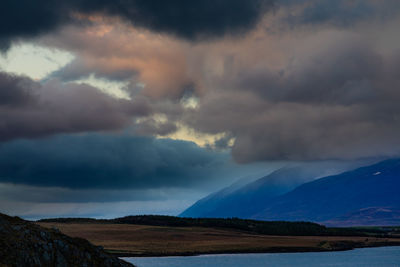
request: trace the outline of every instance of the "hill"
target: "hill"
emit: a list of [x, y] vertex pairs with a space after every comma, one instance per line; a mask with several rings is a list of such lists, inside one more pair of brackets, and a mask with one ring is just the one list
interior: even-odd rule
[[57, 230], [44, 228], [36, 224], [21, 219], [17, 217], [11, 217], [0, 213], [0, 266], [111, 266], [113, 267], [134, 266], [107, 253], [100, 247], [94, 246], [86, 240], [81, 238], [73, 238], [65, 235]]

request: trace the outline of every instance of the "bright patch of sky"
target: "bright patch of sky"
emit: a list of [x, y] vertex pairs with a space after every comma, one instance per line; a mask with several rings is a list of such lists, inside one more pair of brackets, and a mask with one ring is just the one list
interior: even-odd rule
[[[181, 140], [188, 141], [196, 143], [199, 147], [213, 147], [213, 145], [217, 140], [226, 136], [226, 133], [208, 134], [199, 132], [181, 123], [176, 123], [177, 131], [167, 135], [157, 135], [154, 137], [161, 139], [167, 138], [177, 140]], [[163, 114], [155, 114], [150, 118], [159, 124], [168, 123], [168, 118]], [[135, 123], [140, 123], [146, 120], [148, 118], [138, 118]], [[228, 143], [229, 146], [233, 146], [234, 141], [233, 137]]]
[[196, 109], [199, 105], [199, 101], [197, 97], [193, 96], [188, 96], [190, 97], [183, 97], [180, 102], [183, 107], [187, 109]]
[[73, 60], [74, 56], [69, 52], [28, 43], [18, 43], [20, 44], [13, 45], [8, 52], [4, 54], [0, 54], [0, 70], [7, 72], [14, 73], [14, 74], [27, 76], [35, 80], [39, 80], [43, 79], [53, 72], [63, 67]]
[[[14, 45], [4, 54], [0, 54], [0, 70], [6, 72], [18, 75], [23, 75], [38, 81], [45, 79], [54, 72], [64, 67], [74, 59], [74, 55], [68, 51], [36, 45], [31, 43], [19, 43]], [[89, 75], [91, 76], [72, 82], [83, 83], [93, 86], [114, 97], [128, 99], [130, 98], [129, 94], [123, 89], [128, 86], [128, 82], [122, 82], [112, 81], [102, 78], [95, 77], [94, 75]]]
[[[217, 140], [225, 137], [227, 133], [210, 134], [198, 132], [195, 130], [183, 124], [178, 123], [177, 127], [178, 129], [177, 131], [168, 135], [164, 136], [157, 136], [160, 138], [168, 138], [177, 140], [181, 140], [190, 141], [196, 143], [198, 146], [203, 147], [209, 146], [213, 147], [213, 145]], [[232, 146], [234, 142], [234, 139], [230, 139], [228, 146]]]
[[126, 89], [129, 85], [129, 82], [125, 81], [113, 81], [95, 76], [95, 75], [91, 74], [90, 76], [79, 80], [73, 81], [76, 83], [83, 84], [87, 84], [97, 88], [106, 93], [116, 98], [129, 99], [130, 99], [130, 96]]

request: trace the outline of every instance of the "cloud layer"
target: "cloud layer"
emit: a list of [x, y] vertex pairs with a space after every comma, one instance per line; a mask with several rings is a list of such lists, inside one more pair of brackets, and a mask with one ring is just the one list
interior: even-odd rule
[[[166, 136], [179, 131], [182, 125], [196, 132], [221, 136], [211, 147], [220, 149], [231, 148], [235, 161], [242, 162], [285, 160], [349, 159], [380, 156], [388, 157], [400, 154], [398, 137], [400, 127], [398, 115], [400, 57], [397, 31], [400, 19], [398, 1], [383, 1], [298, 1], [280, 0], [274, 12], [264, 12], [273, 5], [271, 1], [221, 1], [212, 6], [207, 0], [201, 3], [141, 1], [120, 2], [100, 1], [71, 1], [58, 7], [75, 13], [85, 25], [75, 23], [41, 37], [39, 43], [73, 52], [77, 56], [70, 64], [52, 74], [53, 80], [40, 83], [2, 73], [0, 86], [14, 90], [3, 90], [2, 106], [4, 117], [0, 137], [3, 141], [21, 137], [32, 137], [60, 133], [111, 130], [131, 127], [137, 135]], [[89, 75], [129, 83], [127, 90], [133, 100], [118, 100], [111, 98], [88, 86], [63, 84]], [[248, 33], [233, 39], [223, 34], [246, 29]], [[205, 42], [196, 42], [196, 36], [220, 36]], [[195, 104], [190, 107], [184, 106], [188, 95]], [[132, 22], [127, 24], [109, 17], [116, 16]], [[191, 43], [176, 37], [190, 38]], [[198, 18], [211, 18], [204, 21]]]
[[[163, 114], [170, 124], [184, 123], [199, 132], [214, 134], [221, 133], [235, 141], [232, 147], [233, 157], [240, 162], [279, 160], [308, 160], [365, 158], [379, 156], [389, 157], [400, 154], [398, 136], [400, 129], [398, 118], [399, 83], [400, 55], [396, 47], [400, 40], [394, 36], [399, 23], [397, 17], [390, 16], [378, 23], [370, 24], [361, 18], [356, 25], [344, 29], [333, 24], [320, 24], [317, 30], [314, 25], [306, 26], [299, 32], [287, 29], [278, 35], [264, 29], [269, 25], [274, 25], [273, 21], [280, 21], [288, 15], [279, 13], [266, 18], [264, 22], [244, 38], [233, 42], [229, 38], [195, 45], [188, 45], [182, 41], [133, 30], [127, 35], [123, 26], [112, 27], [104, 31], [104, 22], [100, 21], [85, 35], [72, 27], [53, 37], [44, 39], [45, 43], [72, 50], [81, 55], [72, 64], [54, 75], [63, 79], [74, 76], [72, 71], [80, 66], [81, 73], [93, 72], [97, 75], [115, 79], [125, 70], [123, 79], [129, 80], [135, 89], [134, 83], [141, 82], [146, 85], [139, 91], [132, 91], [149, 97], [157, 113]], [[198, 99], [198, 105], [193, 109], [182, 108], [182, 101], [188, 92]], [[100, 50], [89, 49], [91, 43], [99, 43]], [[230, 140], [224, 140], [225, 148]], [[111, 64], [101, 64], [107, 61]]]
[[13, 39], [34, 37], [44, 33], [53, 31], [63, 25], [76, 22], [77, 15], [86, 15], [101, 14], [109, 16], [115, 16], [127, 21], [131, 24], [158, 32], [163, 32], [189, 39], [193, 39], [214, 37], [228, 33], [234, 34], [245, 31], [255, 25], [266, 10], [270, 9], [273, 4], [273, 0], [223, 0], [215, 1], [209, 0], [190, 2], [183, 0], [160, 1], [156, 0], [132, 0], [128, 1], [120, 0], [65, 0], [61, 1], [43, 0], [33, 2], [28, 0], [7, 0], [1, 4], [0, 19], [0, 48], [6, 49]]
[[55, 80], [51, 80], [44, 83], [36, 82], [28, 78], [0, 72], [0, 118], [1, 122], [0, 127], [0, 141], [5, 141], [18, 138], [23, 138], [42, 137], [48, 135], [60, 133], [69, 133], [102, 130], [114, 130], [129, 126], [134, 118], [150, 114], [150, 109], [145, 101], [138, 100], [134, 101], [120, 99], [116, 99], [104, 93], [93, 87], [87, 85], [71, 84], [65, 84]]
[[[312, 36], [312, 40], [318, 38], [321, 45], [311, 53], [296, 55], [281, 67], [277, 69], [267, 63], [260, 61], [242, 62], [236, 68], [232, 66], [229, 74], [217, 80], [220, 88], [225, 90], [214, 90], [206, 95], [197, 111], [186, 115], [186, 122], [199, 130], [210, 132], [229, 131], [236, 139], [232, 152], [236, 160], [243, 162], [262, 160], [310, 160], [342, 158], [346, 159], [379, 156], [391, 156], [398, 155], [400, 151], [397, 137], [400, 133], [399, 110], [398, 102], [400, 98], [399, 87], [400, 55], [395, 51], [386, 55], [377, 48], [365, 43], [363, 39], [338, 32], [329, 36]], [[312, 44], [308, 43], [305, 49], [310, 49]], [[243, 60], [239, 54], [236, 60]]]
[[0, 146], [0, 182], [38, 186], [48, 186], [79, 189], [88, 188], [107, 189], [143, 189], [169, 187], [189, 187], [203, 184], [216, 178], [224, 172], [229, 178], [231, 164], [227, 153], [217, 153], [198, 147], [194, 143], [154, 138], [90, 134], [92, 135], [66, 136], [60, 136], [38, 140], [23, 140], [5, 143]]

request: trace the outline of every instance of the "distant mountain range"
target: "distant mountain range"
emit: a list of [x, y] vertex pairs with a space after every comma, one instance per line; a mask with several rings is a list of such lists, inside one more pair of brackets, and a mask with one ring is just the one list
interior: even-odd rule
[[266, 220], [311, 221], [333, 226], [374, 225], [400, 225], [400, 159], [391, 159], [343, 173], [316, 179], [317, 176], [321, 177], [322, 171], [326, 166], [318, 168], [297, 167], [283, 168], [249, 184], [241, 186], [234, 185], [206, 197], [200, 200], [183, 212], [180, 216], [187, 217], [234, 217]]
[[304, 183], [315, 179], [321, 171], [314, 169], [313, 170], [300, 167], [292, 167], [282, 168], [262, 178], [248, 184], [242, 182], [243, 180], [208, 196], [200, 200], [183, 212], [180, 216], [187, 217], [220, 217], [224, 218], [229, 217], [248, 218], [257, 213], [262, 211], [270, 201], [276, 197], [285, 193]]

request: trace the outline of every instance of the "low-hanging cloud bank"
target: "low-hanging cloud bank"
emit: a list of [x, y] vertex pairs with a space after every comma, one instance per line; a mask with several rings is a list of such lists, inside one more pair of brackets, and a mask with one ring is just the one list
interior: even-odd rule
[[203, 186], [218, 177], [222, 180], [232, 174], [236, 170], [231, 162], [228, 153], [218, 153], [196, 146], [194, 143], [167, 139], [157, 139], [146, 137], [134, 137], [126, 135], [110, 135], [89, 134], [85, 135], [63, 135], [37, 140], [21, 140], [0, 144], [0, 182], [49, 187], [49, 186], [76, 189], [131, 189], [140, 190], [162, 188], [188, 188], [198, 185]]

